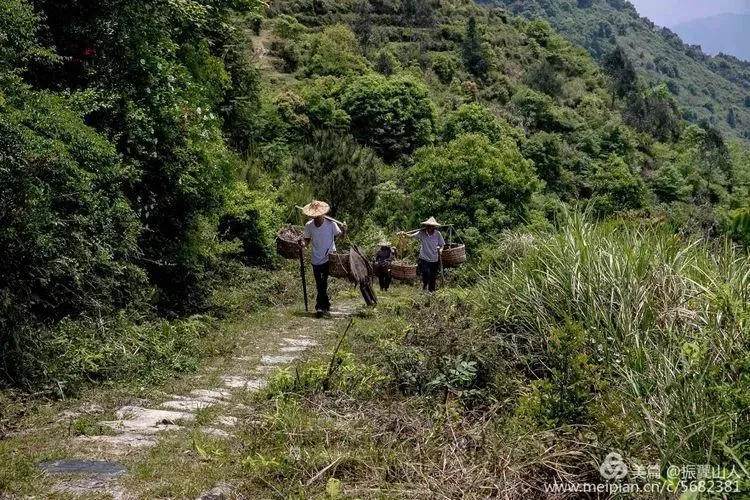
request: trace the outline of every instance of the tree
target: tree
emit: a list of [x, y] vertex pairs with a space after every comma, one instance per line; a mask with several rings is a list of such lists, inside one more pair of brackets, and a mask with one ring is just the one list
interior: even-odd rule
[[294, 172], [300, 179], [313, 187], [314, 196], [330, 203], [332, 216], [342, 213], [355, 218], [359, 218], [372, 207], [375, 201], [375, 186], [377, 182], [377, 170], [380, 162], [371, 149], [361, 146], [350, 136], [327, 130], [319, 130], [314, 133], [312, 139], [302, 147], [294, 161]]
[[0, 7], [0, 31], [3, 35], [0, 39], [0, 71], [5, 71], [17, 68], [24, 65], [34, 56], [45, 55], [51, 55], [42, 49], [36, 42], [36, 37], [39, 25], [39, 18], [27, 1], [19, 0], [4, 0]]
[[368, 0], [363, 0], [357, 5], [356, 10], [357, 17], [353, 27], [353, 30], [357, 37], [361, 46], [365, 48], [365, 52], [369, 47], [372, 34], [373, 21], [372, 18], [372, 6]]
[[[138, 244], [142, 228], [136, 214], [122, 191], [122, 185], [132, 180], [134, 171], [120, 160], [113, 144], [84, 124], [83, 119], [68, 109], [70, 103], [60, 97], [29, 90], [23, 86], [12, 85], [3, 89], [6, 101], [0, 107], [0, 171], [0, 274], [2, 281], [0, 288], [0, 359], [0, 375], [17, 376], [17, 370], [24, 370], [21, 349], [31, 332], [36, 336], [41, 323], [50, 324], [67, 317], [76, 318], [86, 314], [105, 316], [119, 309], [144, 307], [149, 302], [151, 292], [146, 274], [138, 265], [140, 254]], [[41, 337], [33, 337], [33, 342], [38, 343]]]
[[466, 30], [466, 34], [464, 38], [462, 50], [464, 62], [468, 71], [479, 78], [484, 78], [489, 70], [489, 58], [487, 52], [477, 28], [476, 18], [472, 15], [467, 21]]
[[553, 99], [549, 96], [533, 90], [525, 86], [520, 86], [512, 98], [511, 101], [518, 113], [526, 119], [530, 127], [549, 131], [562, 132], [571, 128], [565, 117], [562, 113], [562, 109], [556, 105]]
[[645, 186], [642, 179], [632, 174], [627, 165], [617, 154], [611, 154], [606, 160], [599, 163], [595, 166], [594, 174], [591, 178], [592, 202], [597, 212], [601, 215], [609, 215], [621, 211], [641, 208], [645, 205], [646, 197]]
[[406, 26], [419, 27], [429, 27], [434, 25], [434, 8], [430, 0], [404, 0], [402, 6], [402, 21]]
[[409, 172], [407, 184], [411, 191], [417, 214], [430, 215], [450, 221], [465, 231], [473, 227], [485, 235], [495, 234], [522, 221], [526, 215], [531, 197], [540, 187], [540, 183], [533, 170], [532, 163], [523, 158], [515, 143], [511, 139], [503, 138], [493, 144], [486, 136], [467, 134], [445, 145], [425, 148], [417, 153], [417, 162]]
[[375, 65], [378, 72], [386, 76], [390, 76], [396, 72], [400, 65], [397, 59], [390, 50], [382, 49], [377, 53]]
[[678, 139], [681, 131], [681, 114], [676, 101], [669, 91], [666, 85], [662, 84], [658, 87], [641, 92], [635, 92], [630, 94], [624, 116], [626, 123], [638, 130], [648, 133], [660, 141], [670, 142]]
[[406, 193], [402, 186], [399, 186], [394, 180], [389, 180], [376, 186], [377, 199], [370, 214], [370, 219], [381, 227], [390, 231], [397, 231], [409, 226], [414, 223], [413, 216], [414, 213], [412, 196]]
[[688, 201], [690, 195], [692, 190], [677, 165], [670, 163], [661, 167], [654, 176], [650, 184], [652, 189], [660, 201], [667, 203], [682, 201]]
[[720, 174], [723, 178], [723, 183], [730, 192], [732, 190], [733, 172], [730, 152], [720, 131], [705, 120], [702, 120], [699, 125], [702, 133], [695, 136], [695, 140], [693, 144], [697, 145], [699, 153], [700, 162], [707, 173], [708, 182], [715, 182], [715, 174]]
[[458, 70], [460, 63], [452, 53], [445, 53], [441, 52], [434, 57], [432, 63], [432, 69], [438, 77], [442, 84], [450, 84]]
[[633, 65], [622, 47], [618, 46], [604, 58], [603, 67], [608, 76], [612, 79], [612, 108], [614, 108], [616, 97], [625, 98], [638, 90], [638, 85], [637, 74]]
[[282, 14], [274, 19], [272, 32], [276, 36], [285, 39], [294, 40], [298, 40], [308, 29], [293, 17], [285, 14]]
[[369, 74], [354, 80], [345, 90], [341, 99], [342, 107], [351, 118], [351, 131], [360, 142], [371, 147], [387, 162], [393, 162], [401, 156], [431, 142], [435, 130], [434, 105], [430, 99], [427, 87], [420, 80], [408, 75], [399, 75], [388, 78], [381, 75]]
[[736, 128], [737, 122], [736, 116], [734, 108], [730, 108], [728, 112], [727, 118], [727, 122], [729, 126], [733, 129]]
[[556, 97], [562, 92], [562, 83], [555, 70], [549, 62], [545, 60], [528, 71], [524, 78], [524, 83], [537, 91], [542, 92], [552, 97]]
[[[161, 310], [180, 314], [199, 310], [207, 305], [210, 294], [207, 269], [211, 261], [209, 247], [214, 243], [204, 228], [219, 216], [232, 185], [234, 157], [226, 147], [220, 114], [227, 104], [234, 77], [241, 77], [240, 72], [231, 75], [220, 56], [230, 39], [227, 28], [232, 21], [228, 2], [218, 2], [211, 8], [192, 2], [152, 2], [148, 0], [83, 2], [71, 0], [39, 0], [33, 4], [48, 22], [41, 36], [64, 57], [63, 64], [38, 64], [28, 75], [30, 82], [41, 87], [71, 91], [90, 90], [98, 97], [83, 105], [88, 108], [87, 123], [114, 143], [125, 164], [131, 166], [133, 174], [121, 186], [145, 230], [141, 232], [138, 244], [140, 266], [147, 270], [150, 281], [158, 290], [157, 299]], [[251, 126], [253, 117], [247, 112], [241, 121], [226, 121], [234, 125]], [[252, 2], [231, 2], [239, 8]]]
[[573, 198], [577, 195], [575, 191], [565, 180], [566, 175], [572, 175], [565, 171], [565, 166], [571, 161], [569, 148], [567, 148], [559, 134], [552, 134], [544, 132], [539, 132], [529, 137], [522, 147], [522, 152], [525, 158], [533, 161], [535, 169], [540, 178], [545, 182], [548, 189], [560, 195], [564, 199]]
[[488, 109], [481, 105], [476, 103], [464, 105], [449, 114], [446, 119], [443, 128], [442, 137], [445, 142], [449, 142], [455, 139], [460, 135], [469, 133], [485, 135], [492, 142], [498, 141], [502, 136], [503, 130], [501, 125]]
[[308, 75], [329, 76], [344, 76], [361, 74], [369, 69], [369, 63], [361, 54], [357, 40], [354, 34], [348, 27], [341, 25], [333, 25], [325, 28], [322, 32], [311, 37], [309, 50], [305, 62], [305, 71]]

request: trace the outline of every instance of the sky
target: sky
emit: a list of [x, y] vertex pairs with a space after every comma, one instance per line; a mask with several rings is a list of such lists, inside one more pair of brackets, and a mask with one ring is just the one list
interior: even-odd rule
[[629, 0], [634, 4], [641, 15], [647, 17], [659, 26], [672, 27], [696, 18], [708, 17], [724, 13], [750, 13], [750, 0]]

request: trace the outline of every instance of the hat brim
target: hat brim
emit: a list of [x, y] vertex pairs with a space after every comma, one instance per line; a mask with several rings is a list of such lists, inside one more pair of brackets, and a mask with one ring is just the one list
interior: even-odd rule
[[303, 210], [302, 212], [304, 216], [311, 217], [317, 217], [324, 216], [330, 211], [326, 210], [325, 211], [319, 210], [315, 211]]
[[425, 221], [420, 224], [423, 226], [425, 226], [438, 227], [442, 225], [439, 222], [438, 223], [434, 217], [431, 217]]
[[317, 217], [324, 216], [330, 212], [330, 206], [324, 202], [314, 201], [309, 204], [301, 208], [304, 216], [311, 217]]

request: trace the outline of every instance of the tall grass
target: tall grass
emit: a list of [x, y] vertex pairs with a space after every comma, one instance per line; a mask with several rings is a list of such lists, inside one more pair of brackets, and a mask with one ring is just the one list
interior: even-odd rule
[[[578, 214], [568, 214], [556, 234], [536, 236], [524, 255], [496, 269], [479, 286], [475, 297], [481, 318], [502, 344], [508, 362], [523, 372], [531, 389], [559, 401], [563, 392], [586, 390], [585, 397], [569, 400], [586, 408], [576, 418], [558, 419], [555, 424], [587, 424], [597, 429], [601, 446], [631, 450], [634, 456], [678, 465], [718, 463], [739, 467], [748, 462], [746, 441], [750, 436], [750, 388], [748, 344], [750, 261], [746, 253], [726, 242], [709, 242], [675, 233], [658, 225], [615, 223], [595, 224]], [[582, 331], [582, 338], [559, 332], [572, 329]]]

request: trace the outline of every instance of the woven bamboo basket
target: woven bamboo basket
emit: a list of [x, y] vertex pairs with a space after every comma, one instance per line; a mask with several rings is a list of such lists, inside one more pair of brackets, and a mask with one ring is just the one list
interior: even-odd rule
[[442, 252], [442, 262], [444, 267], [457, 267], [461, 264], [467, 261], [466, 249], [464, 244], [454, 244], [456, 243], [446, 245]]
[[288, 259], [298, 259], [300, 250], [299, 241], [301, 240], [303, 233], [302, 229], [294, 226], [290, 226], [282, 229], [277, 233], [276, 244], [277, 253], [281, 256]]
[[415, 280], [417, 276], [417, 265], [413, 264], [406, 263], [400, 262], [392, 262], [390, 265], [391, 274], [392, 278], [403, 282], [405, 281], [409, 282]]
[[350, 275], [349, 264], [349, 252], [343, 252], [341, 253], [333, 252], [328, 254], [329, 262], [329, 274], [334, 277], [342, 278], [346, 278]]

